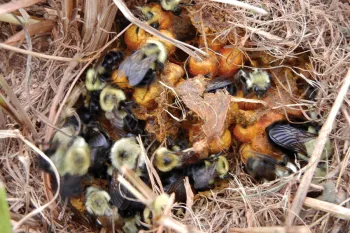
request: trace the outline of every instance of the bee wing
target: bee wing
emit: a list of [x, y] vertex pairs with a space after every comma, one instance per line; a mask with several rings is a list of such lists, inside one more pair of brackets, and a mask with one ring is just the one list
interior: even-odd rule
[[215, 172], [215, 162], [212, 166], [208, 167], [204, 167], [197, 170], [193, 172], [192, 177], [194, 181], [194, 185], [195, 189], [207, 189], [209, 186], [209, 181], [214, 178]]
[[144, 54], [140, 51], [137, 51], [121, 63], [119, 67], [119, 71], [128, 77], [129, 84], [132, 86], [135, 86], [141, 82], [145, 76], [151, 65], [151, 64], [155, 62], [157, 58], [156, 54], [143, 58]]
[[231, 84], [232, 84], [232, 78], [220, 77], [209, 81], [208, 86], [207, 84], [205, 92], [209, 92], [214, 90], [223, 88]]
[[276, 125], [270, 128], [268, 128], [268, 135], [271, 140], [278, 145], [286, 149], [307, 155], [306, 147], [305, 147], [304, 143], [309, 141], [309, 140], [314, 138], [316, 135], [312, 133], [308, 132], [304, 130], [298, 129], [287, 124], [285, 125], [279, 124], [281, 125]]
[[123, 210], [127, 209], [129, 206], [131, 201], [124, 197], [128, 197], [129, 195], [127, 194], [129, 194], [125, 187], [118, 182], [117, 179], [118, 174], [115, 171], [112, 176], [112, 178], [109, 184], [109, 193], [111, 197], [111, 201], [113, 205], [115, 205], [118, 209]]
[[186, 196], [187, 198], [186, 191], [183, 180], [185, 178], [182, 176], [178, 176], [175, 181], [173, 181], [168, 184], [163, 186], [164, 190], [164, 192], [169, 193], [167, 194], [175, 193], [176, 202], [177, 201], [182, 202], [186, 202]]

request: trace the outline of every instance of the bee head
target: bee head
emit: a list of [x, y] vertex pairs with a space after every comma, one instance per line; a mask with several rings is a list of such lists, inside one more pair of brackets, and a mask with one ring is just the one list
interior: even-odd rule
[[[271, 85], [271, 78], [269, 74], [267, 72], [260, 69], [256, 69], [251, 73], [249, 75], [250, 87], [258, 97], [260, 97], [264, 96]], [[247, 81], [247, 87], [249, 86]]]
[[111, 86], [107, 86], [101, 91], [100, 96], [100, 105], [103, 111], [107, 112], [111, 112], [114, 109], [119, 109], [120, 103], [126, 99], [125, 93], [121, 90], [115, 88]]
[[146, 19], [147, 23], [152, 27], [158, 29], [159, 25], [159, 15], [155, 12], [153, 12], [151, 8], [149, 6], [145, 6], [141, 8], [141, 11], [143, 15]]
[[143, 214], [143, 220], [146, 224], [151, 225], [152, 225], [153, 221], [154, 218], [158, 218], [162, 214], [166, 207], [170, 203], [171, 199], [170, 198], [167, 194], [163, 193], [158, 196], [157, 197], [152, 204], [152, 205], [151, 209], [147, 207], [144, 209]]
[[222, 156], [220, 156], [217, 158], [216, 167], [216, 171], [220, 178], [223, 178], [221, 179], [227, 178], [229, 169], [229, 165], [227, 160], [226, 157]]
[[153, 203], [154, 213], [157, 215], [161, 214], [164, 210], [165, 208], [171, 201], [170, 197], [167, 194], [163, 193], [158, 196], [157, 197]]
[[86, 198], [85, 205], [88, 212], [96, 216], [101, 216], [108, 215], [111, 209], [110, 208], [109, 202], [111, 198], [109, 194], [105, 191], [98, 189], [94, 187], [89, 187], [86, 192]]
[[111, 149], [111, 153], [110, 156], [112, 163], [113, 167], [120, 171], [121, 167], [125, 165], [126, 166], [127, 166], [131, 169], [135, 169], [141, 152], [141, 148], [140, 147], [137, 143], [134, 137], [131, 137], [127, 138], [122, 138], [115, 142]]
[[155, 165], [159, 170], [163, 172], [167, 172], [171, 170], [180, 165], [180, 161], [179, 156], [178, 156], [173, 152], [164, 147], [160, 147], [155, 153], [155, 158], [154, 163]]
[[90, 158], [90, 149], [84, 138], [83, 138], [79, 136], [75, 138], [74, 138], [66, 153], [64, 160], [64, 173], [67, 174], [73, 175], [77, 175], [81, 176], [86, 174], [89, 168], [91, 163]]
[[161, 0], [160, 2], [162, 7], [164, 10], [173, 12], [176, 15], [180, 15], [181, 13], [181, 11], [180, 0]]
[[168, 56], [167, 52], [166, 47], [162, 42], [156, 40], [148, 39], [145, 44], [142, 48], [143, 53], [147, 56], [151, 56], [155, 54], [157, 57], [157, 61], [159, 64], [164, 66], [164, 64], [166, 61]]
[[102, 82], [97, 78], [97, 74], [96, 70], [95, 70], [91, 68], [90, 70], [89, 68], [86, 74], [85, 85], [87, 90], [90, 91], [98, 91], [103, 89], [105, 85], [106, 84]]

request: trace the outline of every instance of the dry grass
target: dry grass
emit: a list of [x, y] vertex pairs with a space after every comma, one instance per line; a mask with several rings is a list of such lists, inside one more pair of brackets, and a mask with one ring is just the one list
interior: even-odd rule
[[[0, 70], [22, 107], [16, 110], [27, 116], [38, 131], [22, 130], [23, 137], [44, 149], [54, 129], [50, 126], [59, 122], [67, 97], [87, 66], [102, 54], [105, 49], [117, 39], [111, 20], [118, 10], [111, 0], [103, 0], [96, 6], [95, 0], [77, 1], [62, 0], [36, 4], [19, 12], [24, 19], [27, 14], [37, 16], [40, 20], [47, 19], [59, 22], [50, 33], [36, 34], [23, 32], [13, 45], [17, 50], [4, 46], [4, 42], [22, 30], [22, 26], [0, 23]], [[349, 3], [340, 0], [328, 1], [317, 0], [303, 1], [267, 1], [249, 0], [244, 2], [269, 10], [269, 15], [263, 16], [250, 12], [246, 9], [205, 0], [194, 0], [195, 6], [187, 7], [195, 19], [200, 19], [196, 29], [204, 34], [227, 38], [231, 44], [245, 51], [266, 51], [278, 60], [286, 60], [302, 53], [306, 53], [310, 56], [313, 84], [319, 87], [320, 91], [315, 102], [300, 100], [298, 101], [309, 109], [305, 114], [315, 111], [321, 124], [325, 122], [341, 87], [344, 83], [347, 70], [350, 66], [350, 32]], [[346, 232], [350, 225], [349, 221], [336, 217], [345, 208], [331, 206], [327, 209], [318, 209], [314, 202], [308, 200], [304, 207], [294, 209], [298, 214], [290, 211], [302, 177], [298, 174], [284, 179], [262, 184], [253, 183], [243, 170], [236, 152], [231, 154], [230, 160], [232, 167], [229, 184], [221, 184], [224, 188], [220, 191], [212, 191], [204, 193], [195, 198], [192, 209], [181, 222], [207, 232]], [[13, 139], [2, 130], [0, 148], [0, 178], [6, 187], [13, 225], [20, 222], [27, 214], [52, 200], [52, 193], [48, 192], [50, 183], [38, 171], [36, 160], [37, 156], [23, 140]], [[327, 179], [335, 181], [337, 194], [345, 197], [344, 207], [349, 208], [350, 182], [349, 152], [350, 134], [350, 119], [349, 115], [350, 93], [344, 95], [344, 103], [342, 109], [327, 129], [333, 129], [329, 136], [334, 141], [335, 151], [328, 169]], [[15, 232], [63, 232], [67, 231], [88, 232], [88, 227], [74, 222], [70, 211], [59, 206], [46, 209], [17, 228]], [[0, 12], [9, 12], [39, 1], [22, 1], [5, 6], [0, 4]], [[0, 127], [5, 130], [17, 127], [12, 118], [0, 111]], [[286, 226], [287, 219], [294, 217], [294, 224], [303, 228], [255, 228], [271, 226]], [[90, 40], [91, 26], [95, 24], [100, 13], [100, 19], [96, 36]], [[297, 67], [288, 67], [296, 74], [302, 77], [305, 71]], [[306, 191], [309, 187], [308, 183], [301, 191]], [[210, 33], [201, 29], [209, 27]], [[15, 106], [15, 100], [10, 98], [10, 102]], [[74, 11], [76, 7], [82, 11]], [[245, 231], [241, 229], [251, 227]], [[303, 202], [302, 196], [298, 199]]]

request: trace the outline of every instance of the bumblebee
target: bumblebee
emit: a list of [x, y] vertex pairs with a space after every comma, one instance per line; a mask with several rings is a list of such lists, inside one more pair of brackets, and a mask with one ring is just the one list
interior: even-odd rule
[[82, 106], [80, 106], [77, 110], [78, 115], [79, 115], [81, 120], [84, 124], [88, 124], [100, 111], [99, 98], [101, 90], [105, 87], [105, 83], [101, 81], [96, 76], [96, 70], [92, 69], [90, 69], [86, 72], [85, 85], [86, 89], [89, 91], [84, 98]]
[[141, 221], [141, 217], [140, 213], [136, 213], [134, 216], [126, 218], [124, 218], [125, 224], [122, 229], [124, 233], [135, 233], [139, 232], [140, 229], [142, 229]]
[[119, 171], [120, 171], [122, 166], [127, 166], [128, 168], [133, 170], [137, 172], [142, 172], [140, 171], [136, 171], [138, 167], [138, 160], [140, 159], [141, 149], [139, 145], [137, 143], [135, 138], [134, 137], [131, 137], [127, 138], [123, 138], [115, 142], [111, 149], [110, 157], [113, 167]]
[[250, 145], [243, 145], [240, 151], [241, 158], [245, 164], [246, 169], [249, 175], [251, 175], [254, 179], [259, 180], [268, 180], [270, 181], [278, 178], [287, 176], [296, 172], [297, 170], [296, 166], [288, 161], [288, 157], [284, 155], [281, 158], [281, 160], [278, 160], [271, 156], [256, 152], [257, 151], [250, 150]]
[[247, 72], [242, 69], [236, 73], [236, 74], [234, 78], [242, 84], [244, 92], [246, 93], [251, 90], [255, 93], [257, 97], [263, 97], [271, 86], [271, 78], [269, 74], [267, 72], [260, 69], [255, 69], [254, 68], [252, 72]]
[[104, 112], [105, 110], [105, 115], [112, 125], [118, 132], [121, 136], [125, 136], [129, 133], [138, 134], [143, 134], [143, 127], [144, 123], [140, 121], [133, 115], [132, 110], [132, 102], [127, 102], [125, 93], [121, 90], [108, 85], [101, 91], [99, 101], [101, 107]]
[[124, 221], [118, 213], [118, 209], [115, 208], [110, 205], [109, 202], [111, 198], [109, 194], [105, 191], [94, 187], [88, 187], [86, 193], [85, 207], [88, 213], [93, 216], [96, 217], [97, 223], [105, 227], [111, 228], [114, 224], [114, 228], [121, 229], [124, 225]]
[[[298, 157], [307, 160], [311, 156], [315, 146], [317, 135], [311, 128], [310, 126], [308, 130], [306, 130], [288, 123], [282, 122], [276, 122], [266, 128], [266, 132], [271, 142], [283, 150], [287, 153], [292, 154], [297, 153]], [[327, 140], [324, 150], [321, 156], [322, 159], [326, 159], [329, 155], [330, 156], [333, 150], [330, 140]]]
[[225, 179], [228, 177], [229, 165], [227, 159], [223, 156], [213, 156], [206, 160], [200, 162], [196, 164], [190, 165], [185, 169], [185, 174], [189, 177], [192, 184], [194, 188], [198, 191], [203, 191], [208, 190], [214, 188], [214, 182], [216, 178]]
[[153, 202], [150, 207], [151, 208], [146, 207], [143, 212], [143, 219], [145, 223], [151, 226], [153, 223], [157, 222], [157, 219], [162, 216], [162, 214], [166, 207], [167, 206], [171, 203], [171, 199], [170, 198], [167, 194], [163, 193], [158, 196], [157, 197]]
[[87, 126], [84, 130], [83, 136], [86, 140], [90, 148], [91, 152], [91, 164], [89, 168], [89, 173], [95, 177], [102, 178], [106, 178], [107, 164], [109, 160], [109, 156], [111, 145], [112, 144], [110, 139], [104, 131], [100, 128], [99, 124], [91, 124]]
[[113, 167], [110, 169], [109, 186], [109, 191], [111, 196], [111, 200], [114, 205], [120, 210], [120, 214], [124, 217], [130, 217], [136, 211], [142, 210], [145, 206], [143, 204], [133, 200], [136, 198], [122, 185], [117, 180], [122, 166], [126, 166], [135, 171], [135, 172], [140, 178], [144, 180], [148, 180], [146, 172], [145, 161], [141, 155], [141, 149], [133, 136], [128, 138], [123, 138], [115, 142], [115, 143], [112, 147], [110, 156]]
[[157, 72], [162, 70], [167, 59], [167, 53], [165, 45], [162, 42], [154, 40], [148, 40], [142, 48], [136, 51], [122, 62], [119, 67], [118, 75], [126, 75], [130, 86], [134, 87], [138, 87], [145, 86], [149, 84], [153, 81], [156, 76]]
[[[175, 168], [181, 167], [182, 165], [191, 163], [191, 160], [194, 156], [194, 152], [190, 151], [186, 153], [186, 150], [182, 151], [178, 148], [174, 147], [175, 150], [178, 150], [176, 151], [172, 151], [164, 147], [160, 147], [155, 151], [155, 155], [154, 164], [157, 169], [163, 172], [168, 172], [174, 169]], [[197, 161], [192, 161], [192, 163], [195, 162]]]
[[[90, 149], [84, 138], [79, 136], [72, 136], [76, 131], [75, 125], [68, 123], [60, 130], [56, 132], [51, 141], [51, 146], [46, 152], [50, 159], [55, 165], [61, 178], [60, 187], [61, 196], [65, 199], [66, 197], [79, 196], [82, 192], [82, 186], [81, 182], [83, 178], [87, 173], [91, 163], [90, 156]], [[53, 171], [47, 162], [42, 159], [39, 162], [39, 166], [45, 171], [53, 175]], [[58, 188], [55, 178], [53, 184], [54, 189]]]
[[287, 176], [292, 174], [296, 172], [297, 170], [295, 166], [289, 162], [286, 165], [284, 162], [280, 162], [273, 158], [267, 155], [256, 153], [256, 155], [247, 159], [246, 166], [247, 172], [254, 178], [258, 180], [260, 180], [265, 179], [270, 181], [275, 179], [278, 178]]
[[[94, 83], [97, 87], [100, 80], [101, 83], [109, 81], [110, 79], [111, 74], [114, 70], [118, 69], [119, 65], [124, 59], [124, 55], [121, 51], [117, 50], [112, 50], [108, 52], [107, 52], [102, 61], [100, 65], [96, 66], [98, 67], [94, 69], [89, 69], [87, 74], [93, 77], [93, 85]], [[96, 80], [98, 79], [99, 81]]]

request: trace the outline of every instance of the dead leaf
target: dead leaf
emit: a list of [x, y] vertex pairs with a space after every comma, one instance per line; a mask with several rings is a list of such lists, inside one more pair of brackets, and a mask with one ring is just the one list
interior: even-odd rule
[[214, 94], [215, 93], [204, 93], [207, 83], [206, 79], [201, 75], [194, 78], [188, 79], [180, 84], [176, 89], [176, 90], [180, 97], [187, 107], [198, 115], [203, 121], [202, 130], [205, 135], [207, 140], [209, 141], [215, 138], [220, 138], [225, 130], [225, 122], [226, 118], [230, 105], [231, 96], [223, 91], [218, 91]]

